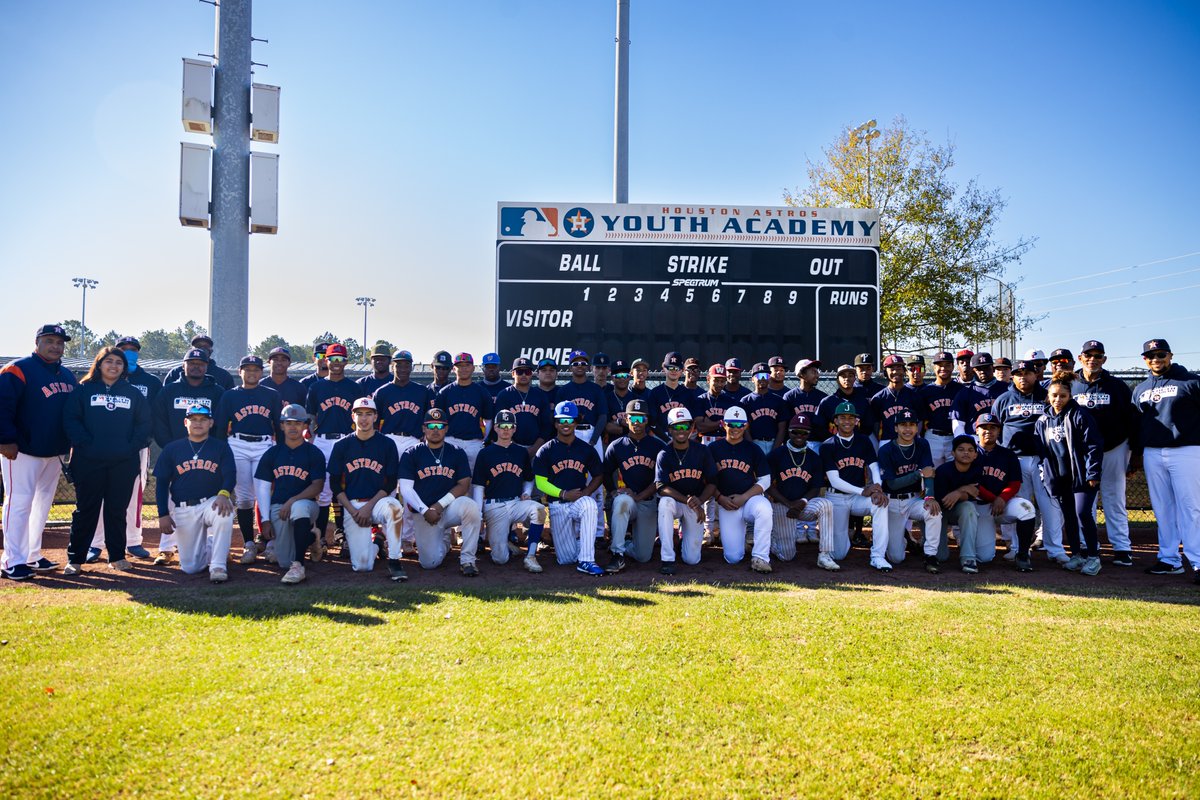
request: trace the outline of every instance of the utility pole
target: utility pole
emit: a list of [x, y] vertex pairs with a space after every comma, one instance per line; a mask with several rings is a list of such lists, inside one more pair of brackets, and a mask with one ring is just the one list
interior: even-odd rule
[[72, 279], [74, 287], [82, 289], [82, 301], [80, 325], [81, 329], [80, 336], [79, 353], [81, 358], [86, 358], [86, 295], [89, 288], [93, 289], [98, 286], [98, 280], [82, 277], [76, 277]]
[[363, 337], [362, 341], [363, 361], [367, 362], [369, 359], [368, 353], [367, 326], [368, 308], [374, 306], [377, 298], [362, 296], [356, 298], [356, 304], [362, 306], [363, 310]]
[[614, 199], [614, 203], [628, 203], [628, 96], [629, 74], [629, 22], [630, 0], [617, 0], [616, 63], [615, 107]]

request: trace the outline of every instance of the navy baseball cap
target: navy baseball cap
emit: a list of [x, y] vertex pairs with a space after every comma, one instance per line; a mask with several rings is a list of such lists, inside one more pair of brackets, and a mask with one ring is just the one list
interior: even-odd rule
[[198, 404], [196, 404], [189, 407], [186, 412], [185, 417], [197, 416], [212, 417], [211, 409], [206, 406]]
[[857, 367], [860, 366], [874, 366], [875, 362], [873, 357], [868, 353], [861, 353], [856, 355], [854, 359], [853, 366]]
[[991, 354], [984, 352], [971, 355], [970, 365], [972, 368], [984, 366], [995, 366]]
[[554, 358], [544, 358], [538, 361], [537, 367], [539, 370], [543, 368], [552, 368], [558, 371], [558, 365]]
[[534, 366], [532, 361], [528, 358], [524, 357], [519, 357], [513, 360], [511, 368], [514, 371], [520, 369], [528, 369], [532, 370]]
[[433, 407], [426, 411], [424, 418], [423, 423], [436, 422], [446, 422], [447, 418], [445, 413], [441, 408]]
[[193, 347], [197, 346], [199, 342], [207, 342], [211, 347], [214, 343], [210, 335], [204, 334], [196, 334], [191, 339], [190, 343]]
[[786, 367], [786, 364], [784, 360], [781, 356], [773, 356], [768, 359], [767, 364], [768, 368], [776, 367], [777, 366]]
[[924, 355], [910, 355], [906, 361], [906, 366], [912, 366], [916, 365], [925, 366], [925, 360]]
[[618, 359], [612, 362], [612, 371], [614, 375], [628, 375], [630, 371], [629, 365], [623, 359]]
[[1039, 372], [1039, 366], [1035, 361], [1029, 360], [1018, 360], [1013, 364], [1012, 371], [1014, 373], [1029, 372]]
[[796, 429], [802, 429], [811, 431], [813, 427], [813, 421], [811, 415], [804, 413], [797, 413], [790, 419], [788, 426], [789, 430]]
[[1001, 366], [1006, 367], [1011, 369], [1012, 365], [1012, 361], [1006, 357], [997, 357], [994, 361], [995, 366], [999, 367]]
[[649, 415], [649, 405], [645, 400], [639, 399], [635, 399], [627, 402], [625, 409], [626, 414], [630, 414]]
[[955, 361], [955, 357], [948, 351], [942, 351], [935, 354], [932, 359], [932, 363], [936, 364], [939, 363], [952, 363]]
[[1052, 351], [1049, 358], [1050, 362], [1066, 360], [1065, 361], [1073, 362], [1075, 358], [1071, 351], [1065, 348], [1059, 348]]
[[901, 423], [909, 423], [918, 424], [919, 420], [915, 413], [910, 408], [904, 408], [895, 414], [895, 415], [893, 424], [897, 425]]
[[1105, 347], [1099, 340], [1089, 340], [1084, 342], [1080, 350], [1081, 354], [1091, 351], [1096, 351], [1101, 354], [1105, 354]]
[[283, 356], [291, 360], [291, 354], [289, 349], [285, 347], [276, 347], [271, 350], [268, 355], [268, 360], [276, 356]]
[[65, 341], [71, 341], [71, 337], [67, 335], [63, 327], [57, 324], [46, 324], [39, 328], [35, 335], [35, 339], [49, 335], [57, 336], [61, 338]]
[[125, 336], [117, 340], [115, 344], [117, 348], [127, 345], [132, 347], [140, 352], [141, 346], [140, 342], [136, 337], [130, 336]]
[[307, 412], [304, 407], [298, 404], [288, 404], [282, 411], [280, 415], [280, 422], [292, 421], [307, 422], [309, 418]]
[[453, 366], [453, 361], [449, 352], [443, 350], [436, 352], [432, 364], [436, 367], [443, 367], [448, 368]]
[[402, 361], [413, 362], [413, 357], [411, 352], [407, 350], [396, 350], [392, 355], [393, 361]]
[[974, 438], [965, 434], [961, 434], [954, 437], [952, 441], [952, 450], [963, 444], [970, 444], [973, 448], [977, 446]]
[[579, 413], [578, 408], [574, 402], [570, 401], [564, 401], [557, 404], [554, 409], [554, 418], [561, 418], [569, 417], [573, 419], [577, 418]]
[[1172, 352], [1170, 345], [1166, 340], [1158, 339], [1144, 341], [1142, 354], [1144, 356], [1151, 352], [1159, 351]]
[[574, 364], [577, 360], [582, 360], [586, 363], [590, 363], [589, 357], [586, 351], [579, 349], [575, 349], [570, 352], [568, 359], [568, 364]]
[[997, 415], [990, 413], [985, 413], [977, 417], [975, 424], [976, 429], [982, 426], [987, 425], [1002, 427], [1002, 423], [1000, 419]]
[[261, 368], [263, 367], [263, 362], [260, 357], [253, 355], [247, 355], [242, 358], [239, 363], [239, 368], [249, 366], [255, 366]]
[[736, 357], [731, 357], [724, 364], [726, 371], [735, 370], [740, 372], [742, 369], [740, 359]]
[[494, 421], [495, 425], [516, 425], [516, 415], [510, 410], [506, 409], [498, 412], [495, 417]]
[[481, 363], [483, 365], [500, 365], [501, 362], [498, 353], [490, 352], [483, 355]]
[[325, 355], [329, 346], [333, 343], [327, 342], [319, 342], [314, 347], [314, 355], [319, 357]]
[[205, 351], [197, 348], [190, 349], [185, 355], [183, 361], [198, 360], [207, 363], [208, 361], [208, 356]]
[[669, 351], [664, 357], [662, 365], [664, 369], [683, 369], [683, 358], [677, 351]]
[[602, 352], [597, 352], [592, 361], [592, 365], [596, 367], [606, 367], [610, 366], [610, 359], [608, 355]]

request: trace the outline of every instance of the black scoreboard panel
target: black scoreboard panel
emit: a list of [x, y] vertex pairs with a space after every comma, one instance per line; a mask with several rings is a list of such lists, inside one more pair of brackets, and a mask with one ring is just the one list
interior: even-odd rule
[[791, 247], [718, 244], [525, 242], [503, 241], [497, 247], [497, 347], [505, 360], [520, 356], [564, 360], [571, 349], [579, 348], [629, 360], [642, 356], [656, 366], [664, 353], [674, 349], [707, 365], [736, 354], [747, 367], [776, 353], [793, 362], [802, 357], [819, 357], [830, 368], [864, 351], [879, 357], [878, 251], [867, 247]]

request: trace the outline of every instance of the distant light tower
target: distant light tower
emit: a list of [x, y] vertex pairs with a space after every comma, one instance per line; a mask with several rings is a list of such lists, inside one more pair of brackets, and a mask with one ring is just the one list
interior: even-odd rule
[[356, 298], [356, 304], [363, 307], [363, 334], [362, 345], [364, 362], [367, 361], [367, 322], [368, 308], [374, 306], [377, 298], [361, 296]]
[[82, 277], [76, 277], [71, 280], [74, 286], [82, 289], [82, 304], [80, 326], [81, 324], [80, 343], [79, 348], [81, 357], [86, 357], [86, 298], [87, 290], [96, 288], [98, 285], [98, 280]]
[[872, 193], [871, 150], [871, 142], [880, 137], [881, 133], [877, 128], [876, 119], [871, 119], [850, 131], [851, 146], [856, 146], [861, 141], [865, 141], [867, 153], [867, 177], [868, 181], [867, 192], [868, 207], [873, 208]]

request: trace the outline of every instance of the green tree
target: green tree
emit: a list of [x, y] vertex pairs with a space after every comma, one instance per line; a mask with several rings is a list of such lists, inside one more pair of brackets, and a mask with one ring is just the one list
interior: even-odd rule
[[70, 319], [60, 323], [67, 335], [72, 340], [66, 345], [65, 352], [66, 356], [92, 357], [98, 346], [96, 334], [90, 328], [86, 327], [78, 320]]
[[250, 351], [261, 358], [266, 359], [270, 351], [278, 347], [287, 347], [290, 351], [292, 348], [283, 337], [276, 335], [270, 335], [261, 342]]
[[98, 346], [115, 346], [116, 343], [123, 335], [114, 330], [111, 330], [100, 338]]
[[1036, 240], [1021, 238], [1012, 244], [996, 241], [995, 226], [1006, 204], [997, 190], [985, 190], [973, 178], [961, 186], [952, 180], [955, 145], [933, 145], [924, 132], [911, 129], [905, 117], [899, 117], [870, 142], [859, 131], [846, 131], [824, 150], [819, 162], [808, 161], [808, 187], [783, 195], [786, 203], [791, 206], [876, 208], [880, 213], [881, 319], [881, 344], [887, 351], [922, 347], [931, 342], [946, 345], [953, 341], [978, 342], [1013, 339], [1040, 318], [1026, 315], [1021, 302], [999, 288], [1007, 267], [1018, 262]]
[[160, 360], [172, 358], [170, 334], [163, 329], [146, 330], [138, 337], [142, 347], [140, 353], [140, 358], [148, 360]]

